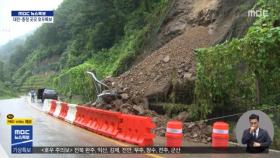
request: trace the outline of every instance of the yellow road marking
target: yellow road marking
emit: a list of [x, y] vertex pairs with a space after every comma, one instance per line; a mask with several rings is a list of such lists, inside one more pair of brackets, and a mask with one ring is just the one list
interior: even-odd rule
[[165, 158], [160, 156], [158, 156], [160, 155], [150, 154], [144, 154], [153, 158]]

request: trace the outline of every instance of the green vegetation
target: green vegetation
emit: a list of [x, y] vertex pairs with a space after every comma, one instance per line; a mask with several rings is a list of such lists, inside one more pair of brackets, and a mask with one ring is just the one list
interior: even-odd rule
[[81, 101], [85, 102], [88, 101], [92, 101], [95, 99], [95, 95], [92, 78], [87, 74], [86, 75], [86, 71], [92, 71], [94, 70], [94, 66], [90, 64], [86, 63], [85, 63], [70, 69], [64, 72], [60, 75], [54, 79], [54, 85], [59, 89], [61, 93], [68, 97], [69, 99], [73, 99], [73, 96], [77, 95], [81, 95], [82, 97]]
[[[99, 37], [96, 39], [93, 38], [97, 37], [93, 35], [89, 40], [95, 40], [91, 42], [89, 41], [84, 45], [88, 48], [94, 49], [91, 56], [85, 63], [67, 71], [58, 77], [69, 76], [69, 72], [73, 76], [83, 76], [80, 77], [69, 79], [76, 84], [65, 84], [65, 86], [59, 88], [63, 94], [73, 93], [75, 88], [75, 94], [82, 94], [84, 100], [93, 100], [94, 98], [93, 88], [88, 89], [92, 83], [87, 75], [86, 80], [82, 82], [85, 78], [84, 74], [86, 69], [80, 68], [84, 66], [89, 68], [93, 70], [102, 78], [106, 76], [112, 75], [116, 75], [121, 73], [128, 69], [131, 65], [134, 58], [144, 49], [144, 45], [151, 37], [151, 35], [162, 22], [158, 20], [158, 16], [163, 16], [166, 11], [168, 7], [170, 2], [166, 0], [160, 0], [158, 1], [139, 1], [137, 2], [133, 1], [119, 2], [121, 1], [115, 2], [112, 6], [116, 5], [116, 9], [122, 9], [116, 11], [117, 13], [111, 12], [115, 15], [110, 16], [120, 15], [121, 21], [124, 22], [120, 25], [113, 25], [122, 31], [115, 42], [107, 46], [104, 46], [97, 44], [100, 43], [104, 44], [104, 41], [108, 42], [108, 39]], [[104, 27], [109, 25], [103, 25], [103, 23], [96, 24], [96, 30], [92, 32], [100, 37], [99, 31], [104, 31]], [[72, 62], [67, 62], [67, 58], [63, 59], [60, 60], [66, 60], [66, 63], [74, 63]], [[118, 33], [114, 31], [111, 35]], [[108, 22], [111, 24], [113, 21]], [[116, 28], [112, 29], [115, 30]]]
[[15, 95], [1, 80], [0, 82], [0, 99], [6, 99], [15, 97]]
[[273, 107], [275, 108], [271, 108], [271, 105], [262, 105], [262, 109], [266, 109], [268, 110], [263, 110], [263, 112], [267, 113], [271, 120], [272, 120], [274, 129], [274, 136], [272, 146], [272, 148], [276, 149], [280, 149], [280, 105], [276, 106]]
[[0, 61], [0, 99], [10, 98], [15, 97], [15, 95], [12, 91], [10, 85], [11, 87], [10, 82], [7, 81], [8, 76], [7, 75], [7, 70], [5, 69], [5, 65], [4, 63]]
[[199, 49], [197, 53], [197, 77], [195, 94], [196, 92], [197, 116], [204, 117], [210, 113], [219, 111], [222, 114], [233, 111], [243, 111], [254, 106], [255, 107], [259, 107], [263, 104], [275, 105], [280, 104], [279, 96], [280, 98], [280, 68], [280, 27], [273, 26], [273, 23], [280, 18], [278, 13], [279, 9], [273, 6], [279, 6], [280, 0], [264, 4], [262, 0], [256, 5], [260, 8], [269, 10], [269, 16], [257, 19], [254, 26], [251, 27], [245, 37], [241, 39], [234, 39], [231, 41], [214, 47], [203, 49]]
[[[88, 87], [89, 83], [86, 83], [75, 76], [80, 76], [85, 73], [83, 68], [90, 66], [99, 76], [101, 78], [110, 75], [117, 75], [127, 70], [131, 65], [134, 59], [147, 45], [160, 28], [167, 11], [173, 1], [165, 0], [157, 0], [153, 1], [145, 0], [140, 1], [136, 0], [111, 0], [107, 1], [99, 0], [85, 0], [81, 1], [71, 0], [64, 0], [60, 7], [56, 10], [53, 24], [45, 24], [37, 30], [31, 36], [27, 37], [23, 45], [18, 45], [11, 54], [8, 67], [14, 73], [10, 77], [15, 85], [15, 89], [23, 91], [31, 87], [37, 88], [38, 86], [51, 87], [57, 88], [63, 95], [70, 96], [70, 94], [85, 96], [84, 101], [88, 101], [94, 99], [91, 87]], [[51, 77], [43, 81], [44, 84], [38, 85], [37, 83], [31, 84], [34, 80], [34, 76], [40, 76], [47, 72], [53, 74]], [[76, 84], [64, 83], [64, 87], [57, 84], [66, 76], [71, 77], [65, 80]], [[50, 86], [53, 82], [55, 84]]]
[[[280, 32], [280, 27], [279, 23], [280, 17], [279, 13], [280, 5], [280, 0], [268, 1], [259, 0], [256, 6], [257, 9], [261, 9], [268, 10], [270, 16], [258, 18], [253, 26], [249, 30], [245, 37], [241, 39], [234, 39], [223, 44], [212, 47], [211, 48], [199, 49], [196, 54], [197, 60], [197, 77], [195, 91], [196, 103], [191, 109], [193, 117], [198, 118], [205, 118], [210, 115], [218, 116], [240, 112], [244, 112], [249, 109], [261, 109], [265, 105], [270, 108], [275, 107], [280, 104]], [[279, 122], [279, 116], [272, 116], [276, 114], [275, 110], [268, 112], [275, 124], [275, 133], [274, 146], [279, 148]]]
[[52, 79], [55, 74], [53, 73], [47, 73], [43, 74], [37, 74], [27, 78], [23, 83], [21, 87], [24, 92], [30, 91], [32, 89], [38, 89], [43, 87], [48, 88], [53, 88], [53, 85], [50, 83], [52, 83]]
[[188, 106], [186, 106], [183, 104], [167, 103], [166, 103], [162, 105], [163, 107], [163, 109], [167, 116], [170, 116], [168, 117], [172, 118], [178, 115], [178, 113], [185, 111], [186, 111], [190, 110], [188, 108]]
[[[60, 7], [56, 10], [53, 24], [45, 24], [24, 40], [20, 39], [11, 42], [0, 49], [0, 59], [5, 59], [5, 63], [0, 61], [0, 98], [7, 98], [14, 97], [16, 92], [25, 92], [33, 88], [55, 88], [68, 101], [76, 103], [92, 101], [96, 98], [91, 78], [85, 71], [95, 71], [99, 78], [118, 75], [129, 69], [135, 59], [140, 53], [149, 48], [149, 44], [154, 38], [160, 28], [167, 13], [174, 1], [170, 0], [70, 0], [64, 0]], [[188, 82], [177, 83], [174, 73], [172, 77], [173, 87], [170, 98], [166, 98], [166, 102], [171, 102], [163, 106], [164, 109], [170, 117], [182, 111], [189, 111], [192, 119], [203, 119], [214, 115], [218, 116], [246, 111], [253, 108], [260, 109], [264, 107], [272, 108], [280, 104], [280, 17], [279, 13], [280, 7], [280, 0], [269, 1], [265, 0], [258, 0], [255, 9], [268, 10], [269, 16], [257, 19], [244, 38], [232, 40], [210, 48], [199, 49], [196, 54], [197, 68], [197, 80], [194, 87]], [[280, 140], [279, 109], [268, 112], [275, 125], [275, 140]], [[246, 6], [239, 6], [239, 10], [247, 10]], [[274, 146], [279, 147], [279, 141], [274, 141]], [[187, 107], [176, 102], [193, 105]], [[195, 96], [191, 93], [195, 86]], [[190, 103], [194, 99], [194, 104]]]

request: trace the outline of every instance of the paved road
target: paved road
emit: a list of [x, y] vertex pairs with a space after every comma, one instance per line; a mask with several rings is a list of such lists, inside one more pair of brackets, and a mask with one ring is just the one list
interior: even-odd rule
[[[29, 117], [33, 119], [33, 146], [132, 146], [130, 145], [97, 135], [93, 133], [60, 120], [56, 118], [50, 116], [44, 113], [33, 107], [34, 105], [28, 104], [25, 98], [18, 99], [0, 100], [0, 158], [13, 157], [18, 158], [74, 158], [109, 157], [124, 157], [122, 158], [130, 157], [134, 158], [141, 157], [163, 157], [182, 158], [187, 157], [196, 158], [202, 158], [207, 157], [214, 158], [218, 157], [225, 158], [231, 158], [233, 157], [238, 158], [249, 157], [253, 158], [270, 157], [279, 157], [280, 153], [272, 152], [266, 155], [233, 154], [189, 154], [167, 155], [107, 155], [87, 155], [83, 154], [77, 155], [72, 154], [62, 155], [56, 154], [54, 155], [38, 154], [18, 155], [10, 153], [11, 149], [11, 131], [10, 126], [6, 125], [6, 115], [11, 113], [15, 115], [15, 117]], [[163, 146], [165, 142], [164, 138], [158, 136], [155, 140], [155, 145]], [[206, 146], [202, 144], [196, 144], [189, 142], [184, 141], [184, 146]], [[40, 104], [37, 104], [36, 107], [40, 109]]]
[[[26, 155], [10, 154], [11, 148], [11, 127], [6, 124], [6, 115], [11, 113], [15, 115], [15, 117], [27, 117], [33, 119], [33, 146], [117, 146], [124, 145], [124, 143], [119, 142], [111, 140], [70, 124], [48, 115], [34, 108], [30, 105], [28, 105], [26, 99], [22, 98], [18, 99], [0, 100], [0, 142], [2, 146], [2, 152], [6, 151], [6, 153], [9, 157], [24, 158], [34, 158], [53, 158], [63, 158], [67, 157], [71, 158], [90, 157], [149, 157], [146, 155], [95, 155], [75, 154], [61, 155], [57, 154], [53, 155], [47, 154], [31, 154]], [[4, 157], [4, 153], [0, 153], [0, 158]]]

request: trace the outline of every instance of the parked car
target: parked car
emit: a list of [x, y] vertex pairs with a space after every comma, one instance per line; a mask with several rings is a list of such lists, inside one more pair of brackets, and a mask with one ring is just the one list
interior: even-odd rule
[[42, 97], [42, 101], [43, 103], [45, 99], [51, 99], [58, 100], [58, 93], [54, 90], [48, 89], [44, 89]]

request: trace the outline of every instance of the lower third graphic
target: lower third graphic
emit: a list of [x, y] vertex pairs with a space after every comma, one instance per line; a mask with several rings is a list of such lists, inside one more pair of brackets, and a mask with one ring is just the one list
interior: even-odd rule
[[11, 147], [11, 152], [14, 153], [32, 153], [33, 139], [32, 126], [22, 125], [24, 126], [15, 125], [13, 126], [11, 126], [11, 137], [12, 135], [11, 142], [12, 142]]

